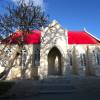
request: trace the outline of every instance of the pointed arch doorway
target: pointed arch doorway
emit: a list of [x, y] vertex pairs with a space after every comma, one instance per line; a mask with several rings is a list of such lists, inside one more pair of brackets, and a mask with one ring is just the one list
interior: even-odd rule
[[48, 75], [62, 75], [62, 56], [58, 48], [54, 47], [49, 51], [48, 58]]

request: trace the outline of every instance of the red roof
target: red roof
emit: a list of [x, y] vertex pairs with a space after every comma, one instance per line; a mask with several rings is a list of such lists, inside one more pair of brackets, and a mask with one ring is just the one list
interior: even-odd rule
[[[67, 32], [68, 36], [68, 44], [96, 44], [100, 43], [100, 40], [97, 39], [89, 33], [84, 31], [69, 31]], [[27, 44], [40, 44], [41, 40], [41, 31], [37, 30], [32, 30], [32, 32], [31, 33], [26, 35], [24, 38], [24, 42]], [[21, 36], [23, 36], [21, 35], [25, 33], [20, 31], [19, 31], [14, 34], [3, 40], [2, 43], [8, 43], [10, 40], [12, 44], [14, 44], [18, 43], [18, 40], [17, 39]]]
[[41, 35], [41, 31], [37, 30], [33, 30], [32, 33], [28, 34], [24, 39], [24, 42], [28, 44], [40, 44]]
[[68, 31], [68, 44], [96, 44], [100, 43], [100, 40], [97, 39], [89, 33], [84, 31]]
[[[42, 31], [36, 30], [32, 30], [31, 33], [27, 34], [24, 38], [23, 41], [24, 39], [24, 43], [29, 44], [40, 44], [41, 32]], [[2, 43], [8, 43], [10, 40], [11, 42], [9, 43], [14, 44], [17, 44], [18, 43], [18, 39], [22, 36], [23, 33], [24, 35], [24, 32], [19, 31], [14, 34], [3, 40]]]

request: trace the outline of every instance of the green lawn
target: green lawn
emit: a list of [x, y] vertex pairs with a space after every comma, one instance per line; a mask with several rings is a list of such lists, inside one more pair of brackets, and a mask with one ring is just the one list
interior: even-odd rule
[[2, 95], [6, 93], [15, 83], [14, 81], [0, 81], [0, 95]]

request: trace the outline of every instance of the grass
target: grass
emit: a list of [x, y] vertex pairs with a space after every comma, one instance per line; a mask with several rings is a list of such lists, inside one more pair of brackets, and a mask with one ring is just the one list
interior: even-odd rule
[[12, 88], [12, 86], [16, 83], [13, 81], [0, 81], [0, 95], [1, 95], [5, 94], [8, 90]]

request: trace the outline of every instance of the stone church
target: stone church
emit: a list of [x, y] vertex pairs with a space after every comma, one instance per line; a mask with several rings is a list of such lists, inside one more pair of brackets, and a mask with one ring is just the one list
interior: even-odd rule
[[[100, 76], [100, 40], [91, 34], [85, 29], [82, 31], [75, 31], [67, 30], [63, 29], [59, 23], [55, 20], [50, 24], [49, 23], [48, 27], [44, 28], [43, 27], [41, 31], [37, 30], [34, 30], [24, 38], [24, 42], [25, 44], [21, 54], [16, 59], [13, 64], [13, 66], [9, 72], [7, 79], [10, 80], [15, 79], [19, 79], [22, 75], [21, 70], [24, 69], [25, 69], [24, 78], [29, 79], [38, 76], [40, 80], [41, 79], [46, 78], [50, 76], [62, 76], [66, 77], [70, 75], [89, 76], [91, 75], [96, 76]], [[4, 67], [8, 67], [10, 61], [11, 63], [12, 59], [15, 59], [13, 57], [18, 51], [19, 48], [17, 44], [18, 41], [16, 40], [23, 34], [19, 31], [14, 34], [1, 41], [0, 50], [5, 46], [5, 44], [11, 41], [11, 45], [8, 45], [3, 51], [5, 52], [0, 51], [0, 74], [6, 68]]]

